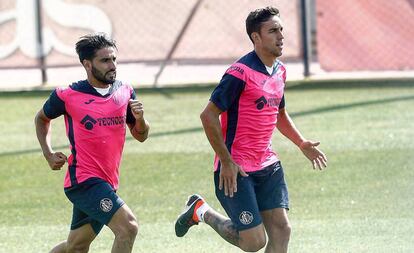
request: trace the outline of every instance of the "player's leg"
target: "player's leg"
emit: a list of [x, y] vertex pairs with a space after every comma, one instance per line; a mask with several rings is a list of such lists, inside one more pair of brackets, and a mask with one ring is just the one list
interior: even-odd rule
[[257, 185], [256, 189], [257, 199], [263, 222], [265, 228], [268, 236], [268, 243], [265, 252], [268, 253], [286, 253], [288, 249], [288, 245], [291, 232], [291, 228], [287, 213], [289, 203], [287, 186], [284, 177], [283, 169], [279, 161], [278, 162], [266, 168], [262, 171], [255, 175]]
[[[68, 239], [60, 243], [54, 247], [51, 251], [51, 253], [81, 252], [88, 252], [90, 245], [103, 226], [96, 221], [94, 221], [85, 213], [74, 205], [73, 210], [71, 226], [71, 230], [69, 234]], [[78, 193], [70, 193], [71, 196], [75, 195], [78, 196]]]
[[268, 235], [268, 243], [266, 247], [265, 253], [284, 253], [288, 252], [288, 245], [290, 237], [291, 229], [286, 209], [282, 208], [278, 208], [274, 209], [261, 212], [263, 221], [266, 231]]
[[50, 252], [51, 253], [66, 253], [66, 249], [67, 241], [65, 241], [67, 240], [63, 241], [56, 245]]
[[98, 178], [95, 178], [85, 181], [81, 186], [65, 190], [65, 192], [68, 197], [75, 206], [84, 213], [85, 217], [78, 218], [78, 219], [73, 218], [72, 225], [72, 230], [86, 223], [90, 223], [96, 235], [98, 234], [104, 224], [108, 225], [115, 235], [115, 239], [112, 251], [118, 253], [131, 252], [134, 241], [137, 233], [138, 227], [136, 219], [129, 208], [125, 205], [123, 200], [118, 196], [110, 184]]
[[89, 251], [90, 245], [96, 236], [95, 232], [90, 224], [86, 224], [78, 228], [70, 231], [69, 235], [67, 240], [60, 243], [53, 248], [50, 252], [53, 253], [85, 253]]
[[265, 246], [266, 242], [266, 236], [257, 204], [253, 184], [249, 177], [238, 177], [238, 192], [231, 198], [224, 195], [224, 191], [218, 189], [218, 182], [219, 172], [215, 172], [216, 195], [219, 200], [226, 211], [230, 218], [228, 218], [211, 209], [200, 196], [196, 195], [191, 196], [187, 202], [185, 211], [179, 217], [175, 225], [176, 235], [180, 237], [185, 235], [190, 227], [197, 224], [202, 221], [209, 225], [221, 236], [227, 241], [236, 246], [246, 251], [257, 251]]
[[[242, 223], [239, 221], [235, 224], [231, 219], [224, 216], [209, 207], [202, 197], [198, 195], [191, 195], [186, 204], [186, 208], [178, 218], [175, 224], [175, 230], [178, 237], [184, 236], [188, 231], [191, 226], [196, 225], [200, 222], [204, 222], [210, 226], [224, 239], [228, 242], [246, 251], [254, 252], [264, 247], [266, 243], [266, 237], [263, 225], [262, 225], [259, 212], [251, 212], [249, 211], [245, 213], [241, 212], [240, 218], [233, 218], [244, 222]], [[254, 217], [249, 213], [256, 213], [257, 221], [254, 221], [259, 224], [251, 223]]]
[[113, 216], [108, 225], [109, 228], [114, 232], [115, 238], [112, 249], [111, 253], [128, 253], [132, 252], [133, 245], [138, 231], [138, 225], [137, 220], [132, 212], [128, 206], [125, 204], [119, 208]]
[[210, 226], [224, 239], [228, 242], [236, 246], [245, 251], [250, 252], [255, 252], [263, 248], [266, 244], [266, 236], [264, 230], [263, 223], [251, 228], [243, 230], [239, 230], [236, 226], [232, 221], [232, 220], [220, 214], [213, 209], [209, 209], [205, 214], [204, 218], [204, 222]]
[[88, 252], [90, 245], [104, 225], [98, 222], [99, 221], [94, 220], [81, 210], [84, 206], [83, 202], [88, 202], [87, 197], [81, 187], [73, 187], [64, 191], [70, 201], [73, 203], [73, 209], [71, 225], [71, 230], [69, 234], [68, 239], [60, 243], [53, 248], [50, 252], [53, 253], [80, 252]]

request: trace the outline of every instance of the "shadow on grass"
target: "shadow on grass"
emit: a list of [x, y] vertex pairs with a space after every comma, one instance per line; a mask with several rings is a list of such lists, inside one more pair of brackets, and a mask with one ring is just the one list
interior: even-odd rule
[[[327, 112], [343, 110], [359, 107], [372, 105], [379, 104], [383, 104], [404, 101], [414, 100], [414, 94], [409, 96], [402, 96], [382, 99], [369, 101], [358, 102], [340, 105], [327, 106], [299, 112], [293, 112], [288, 114], [293, 118], [294, 118]], [[191, 127], [193, 128], [188, 128], [170, 131], [150, 133], [150, 137], [153, 138], [175, 135], [197, 132], [203, 131], [203, 127]], [[29, 154], [30, 153], [41, 153], [40, 148], [31, 148], [33, 149], [28, 149], [16, 151], [11, 151], [0, 153], [0, 157]], [[63, 145], [61, 146], [55, 146], [55, 150], [60, 149], [67, 148], [67, 145]], [[125, 141], [130, 141], [134, 140], [132, 137], [128, 136]]]
[[344, 110], [352, 108], [366, 106], [378, 104], [383, 104], [397, 102], [410, 100], [414, 100], [414, 95], [409, 95], [411, 96], [402, 96], [390, 98], [368, 101], [358, 102], [340, 105], [336, 105], [317, 108], [310, 110], [309, 110], [298, 112], [289, 113], [290, 116], [293, 117], [308, 116], [306, 115], [316, 114], [320, 113], [333, 111]]
[[414, 79], [410, 78], [403, 78], [399, 79], [366, 79], [344, 80], [310, 80], [292, 81], [287, 83], [287, 90], [302, 90], [323, 89], [327, 90], [334, 89], [355, 89], [378, 88], [414, 88]]
[[[350, 79], [338, 80], [307, 80], [291, 81], [287, 82], [286, 89], [291, 90], [301, 90], [324, 89], [341, 89], [386, 88], [405, 88], [414, 87], [414, 78], [401, 78], [399, 79], [356, 79], [348, 80]], [[217, 84], [215, 83], [208, 84], [189, 84], [155, 88], [153, 87], [139, 87], [135, 89], [138, 95], [141, 94], [159, 94], [171, 99], [173, 99], [175, 94], [197, 92], [211, 92]], [[10, 98], [33, 97], [43, 97], [46, 99], [54, 89], [50, 87], [47, 88], [39, 87], [35, 90], [25, 91], [6, 91], [0, 92], [0, 98]]]

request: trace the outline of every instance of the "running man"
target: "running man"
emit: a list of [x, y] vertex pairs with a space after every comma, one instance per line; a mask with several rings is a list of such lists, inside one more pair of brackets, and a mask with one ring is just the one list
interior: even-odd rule
[[[117, 194], [119, 179], [119, 168], [125, 140], [126, 124], [135, 139], [142, 142], [148, 138], [149, 125], [144, 116], [143, 104], [138, 100], [132, 87], [116, 79], [117, 55], [117, 48], [115, 42], [105, 34], [94, 34], [81, 37], [76, 44], [76, 50], [80, 61], [86, 71], [87, 79], [73, 83], [68, 87], [55, 89], [35, 117], [36, 133], [44, 156], [52, 170], [60, 170], [67, 161], [68, 167], [64, 183], [64, 190], [67, 197], [73, 204], [73, 212], [71, 228], [68, 238], [54, 247], [51, 253], [76, 252], [88, 252], [90, 245], [105, 224], [114, 232], [115, 237], [111, 253], [128, 253], [132, 251], [134, 241], [138, 231], [138, 223], [132, 211]], [[71, 153], [69, 158], [61, 152], [53, 151], [51, 141], [51, 120], [64, 115], [67, 136], [69, 140]]]
[[210, 226], [225, 240], [245, 251], [255, 252], [266, 246], [265, 253], [276, 253], [287, 252], [291, 229], [287, 214], [289, 206], [287, 186], [285, 182], [283, 169], [277, 154], [272, 150], [271, 139], [275, 128], [295, 144], [312, 163], [314, 168], [323, 169], [327, 164], [326, 156], [317, 147], [319, 143], [305, 139], [296, 127], [287, 112], [284, 91], [286, 76], [285, 66], [277, 59], [282, 55], [283, 45], [283, 26], [278, 9], [270, 6], [250, 12], [246, 20], [247, 33], [254, 46], [254, 50], [241, 58], [229, 67], [217, 87], [213, 91], [209, 102], [200, 116], [207, 137], [215, 153], [214, 171], [215, 193], [229, 218], [218, 213], [207, 204], [202, 197], [196, 194], [189, 197], [184, 211], [178, 218], [175, 224], [175, 232], [178, 237], [183, 237], [191, 226], [204, 222]]

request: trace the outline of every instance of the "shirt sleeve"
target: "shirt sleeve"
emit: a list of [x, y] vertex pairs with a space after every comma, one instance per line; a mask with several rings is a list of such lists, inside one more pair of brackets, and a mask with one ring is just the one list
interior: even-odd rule
[[279, 105], [279, 109], [281, 109], [285, 108], [285, 99], [284, 94]]
[[51, 119], [54, 119], [64, 114], [66, 114], [65, 104], [63, 100], [58, 96], [56, 90], [54, 90], [51, 94], [48, 99], [43, 106], [43, 110], [46, 116]]
[[[131, 124], [135, 124], [136, 120], [132, 113], [129, 103], [128, 102], [127, 110], [126, 123]], [[132, 88], [132, 90], [131, 94], [130, 99], [136, 99], [136, 94], [134, 90]]]
[[239, 97], [245, 86], [245, 82], [244, 81], [229, 74], [225, 74], [217, 87], [213, 91], [210, 100], [212, 102], [222, 111], [225, 111], [229, 109], [235, 100]]

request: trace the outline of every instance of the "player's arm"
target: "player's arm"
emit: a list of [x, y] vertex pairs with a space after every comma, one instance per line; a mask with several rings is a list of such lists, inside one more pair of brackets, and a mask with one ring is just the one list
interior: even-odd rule
[[213, 149], [219, 158], [222, 165], [226, 165], [233, 162], [230, 154], [224, 142], [221, 130], [221, 126], [219, 121], [219, 117], [222, 112], [214, 103], [210, 101], [206, 107], [200, 115], [200, 118], [206, 135]]
[[[232, 197], [235, 191], [237, 193], [237, 177], [240, 172], [240, 176], [248, 176], [241, 167], [233, 161], [232, 157], [225, 144], [221, 129], [219, 118], [221, 113], [228, 110], [233, 104], [237, 102], [236, 98], [239, 98], [245, 86], [245, 82], [238, 77], [237, 73], [232, 73], [233, 69], [229, 69], [223, 77], [218, 85], [214, 90], [211, 96], [210, 101], [200, 116], [204, 129], [206, 135], [212, 147], [220, 161], [219, 189], [224, 189], [224, 195]], [[233, 70], [236, 72], [239, 70]]]
[[63, 153], [59, 152], [54, 152], [52, 148], [51, 141], [51, 120], [45, 114], [43, 108], [37, 113], [35, 118], [36, 134], [44, 156], [48, 163], [50, 167], [54, 170], [59, 170], [64, 165], [67, 160], [67, 158]]
[[206, 135], [213, 149], [219, 158], [221, 165], [220, 169], [219, 186], [220, 191], [224, 186], [224, 194], [227, 196], [233, 197], [234, 192], [237, 192], [237, 176], [239, 172], [243, 176], [248, 176], [242, 169], [239, 165], [234, 162], [224, 142], [221, 130], [221, 126], [219, 120], [219, 116], [222, 112], [214, 103], [210, 101], [206, 107], [200, 115], [200, 117]]
[[277, 123], [277, 127], [280, 132], [297, 146], [298, 146], [303, 153], [312, 163], [314, 169], [318, 167], [320, 169], [327, 166], [327, 159], [324, 153], [317, 148], [320, 142], [315, 142], [305, 139], [295, 125], [289, 115], [285, 108], [280, 108], [279, 111]]
[[128, 122], [127, 124], [130, 130], [132, 136], [137, 140], [141, 142], [143, 142], [148, 138], [149, 130], [150, 129], [148, 121], [144, 118], [144, 110], [143, 105], [140, 101], [133, 99], [132, 98], [129, 102], [129, 107], [128, 112], [129, 114], [130, 112], [134, 119], [132, 122]]

